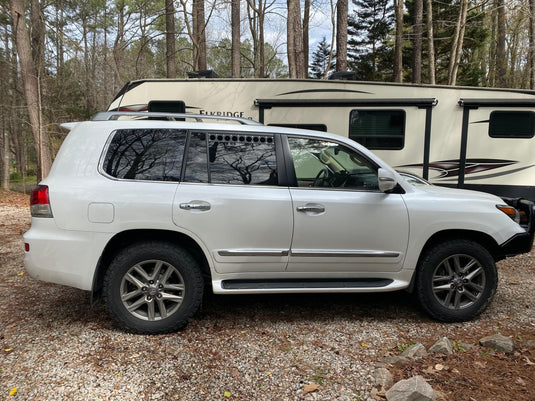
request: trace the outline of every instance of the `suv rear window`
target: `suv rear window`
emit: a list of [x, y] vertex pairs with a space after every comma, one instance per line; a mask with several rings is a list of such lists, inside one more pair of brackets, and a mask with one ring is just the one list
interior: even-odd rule
[[225, 134], [193, 132], [190, 139], [184, 180], [188, 182], [197, 182], [221, 184], [262, 185], [278, 185], [278, 180], [275, 147], [274, 138], [269, 135], [261, 135], [238, 133], [234, 134], [230, 133]]
[[105, 173], [113, 177], [120, 179], [159, 181], [180, 181], [182, 162], [186, 139], [186, 131], [167, 129], [124, 129], [116, 131], [108, 147], [102, 167]]

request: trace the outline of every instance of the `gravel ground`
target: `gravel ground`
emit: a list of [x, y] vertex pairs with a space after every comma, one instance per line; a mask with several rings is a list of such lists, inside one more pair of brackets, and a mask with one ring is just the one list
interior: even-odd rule
[[[24, 274], [22, 233], [30, 226], [27, 197], [0, 195], [0, 290], [2, 297], [0, 308], [0, 399], [45, 400], [262, 400], [367, 400], [374, 386], [373, 373], [377, 359], [397, 350], [401, 345], [419, 341], [430, 345], [440, 337], [469, 342], [496, 332], [535, 341], [535, 274], [534, 253], [499, 262], [500, 285], [494, 302], [479, 320], [461, 324], [443, 324], [430, 321], [421, 311], [411, 296], [403, 292], [365, 295], [217, 296], [207, 292], [202, 309], [183, 331], [169, 335], [143, 336], [125, 333], [114, 326], [101, 303], [91, 307], [88, 293], [67, 287], [39, 282]], [[313, 383], [320, 385], [316, 391], [307, 394], [305, 385]], [[535, 382], [534, 366], [528, 366], [530, 378]]]

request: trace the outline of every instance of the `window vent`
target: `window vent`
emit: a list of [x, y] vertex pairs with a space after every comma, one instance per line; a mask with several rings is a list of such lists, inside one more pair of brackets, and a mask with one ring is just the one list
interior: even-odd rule
[[273, 137], [250, 135], [218, 135], [212, 134], [209, 139], [213, 142], [215, 141], [225, 143], [273, 143]]

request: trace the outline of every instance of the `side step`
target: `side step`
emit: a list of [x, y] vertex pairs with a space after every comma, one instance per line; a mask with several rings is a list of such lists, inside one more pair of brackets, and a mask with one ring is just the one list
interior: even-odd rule
[[286, 279], [280, 280], [276, 279], [252, 280], [225, 280], [220, 283], [223, 290], [302, 290], [329, 289], [354, 289], [379, 288], [386, 287], [393, 283], [392, 279], [373, 278], [365, 278], [363, 279]]

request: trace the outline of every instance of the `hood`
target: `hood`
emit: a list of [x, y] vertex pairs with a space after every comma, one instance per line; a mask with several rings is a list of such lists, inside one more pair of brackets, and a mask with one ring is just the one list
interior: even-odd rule
[[451, 198], [455, 198], [467, 200], [485, 200], [500, 203], [504, 202], [502, 199], [495, 195], [483, 192], [462, 189], [443, 187], [432, 185], [424, 185], [416, 187], [418, 191], [424, 192], [434, 196], [442, 196]]

